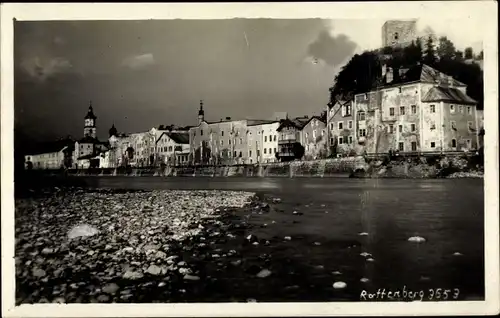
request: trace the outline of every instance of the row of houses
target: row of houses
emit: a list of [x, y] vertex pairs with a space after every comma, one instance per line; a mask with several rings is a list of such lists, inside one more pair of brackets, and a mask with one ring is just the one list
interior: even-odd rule
[[290, 118], [285, 114], [269, 120], [255, 119], [232, 119], [228, 117], [217, 121], [206, 121], [204, 106], [200, 101], [197, 125], [188, 127], [162, 126], [143, 132], [128, 134], [119, 133], [114, 125], [110, 128], [108, 141], [100, 142], [96, 136], [96, 118], [91, 104], [85, 117], [84, 137], [77, 141], [68, 140], [58, 143], [48, 150], [26, 156], [26, 161], [32, 169], [54, 169], [59, 167], [84, 168], [93, 167], [110, 168], [123, 166], [142, 167], [165, 165], [202, 165], [209, 164], [220, 165], [266, 163], [299, 159], [310, 160], [335, 156], [346, 156], [358, 153], [360, 149], [369, 156], [394, 152], [418, 154], [452, 152], [475, 150], [481, 147], [484, 117], [482, 111], [476, 109], [477, 102], [466, 94], [466, 85], [426, 65], [416, 65], [412, 68], [397, 70], [399, 76], [395, 76], [390, 68], [383, 67], [383, 81], [372, 91], [357, 94], [343, 100], [335, 100], [333, 96], [323, 112], [319, 115]]

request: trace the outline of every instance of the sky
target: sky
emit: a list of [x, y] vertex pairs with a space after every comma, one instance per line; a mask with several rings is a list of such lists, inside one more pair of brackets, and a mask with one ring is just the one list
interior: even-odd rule
[[[14, 32], [15, 127], [36, 138], [54, 138], [70, 135], [76, 138], [83, 137], [83, 120], [91, 100], [97, 117], [98, 138], [105, 139], [112, 124], [122, 133], [145, 131], [163, 124], [196, 125], [199, 100], [204, 100], [206, 120], [217, 120], [228, 116], [237, 119], [270, 119], [275, 112], [286, 112], [291, 116], [319, 114], [326, 106], [329, 96], [328, 88], [333, 84], [334, 76], [353, 54], [380, 47], [382, 20], [326, 20], [316, 19], [288, 20], [266, 19], [229, 19], [223, 20], [71, 21], [16, 22]], [[454, 21], [434, 21], [418, 20], [419, 31], [431, 27], [437, 35], [447, 35], [460, 50], [471, 45], [477, 53], [481, 48], [481, 29], [465, 19]]]

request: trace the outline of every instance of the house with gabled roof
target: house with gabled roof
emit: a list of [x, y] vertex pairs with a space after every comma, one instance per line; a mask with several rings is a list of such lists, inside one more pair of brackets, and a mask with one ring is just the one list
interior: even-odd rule
[[425, 64], [420, 64], [407, 69], [400, 69], [396, 75], [390, 68], [382, 67], [383, 81], [376, 89], [369, 92], [354, 95], [354, 112], [357, 141], [363, 142], [367, 154], [380, 154], [397, 151], [401, 153], [435, 153], [465, 151], [477, 149], [478, 141], [478, 125], [476, 113], [477, 102], [466, 94], [467, 85]]
[[187, 165], [189, 162], [190, 147], [189, 138], [189, 131], [168, 131], [162, 133], [156, 142], [156, 153], [159, 163], [175, 166], [180, 165]]

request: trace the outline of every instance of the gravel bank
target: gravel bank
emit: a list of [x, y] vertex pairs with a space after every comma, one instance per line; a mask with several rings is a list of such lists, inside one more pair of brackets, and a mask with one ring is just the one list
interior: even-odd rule
[[183, 295], [204, 287], [204, 283], [211, 278], [202, 270], [207, 261], [229, 256], [238, 257], [237, 251], [215, 251], [210, 247], [219, 242], [231, 239], [227, 236], [221, 217], [249, 204], [254, 197], [254, 193], [223, 191], [123, 191], [74, 189], [70, 191], [57, 191], [49, 196], [16, 200], [16, 304], [27, 303], [150, 302], [182, 302]]

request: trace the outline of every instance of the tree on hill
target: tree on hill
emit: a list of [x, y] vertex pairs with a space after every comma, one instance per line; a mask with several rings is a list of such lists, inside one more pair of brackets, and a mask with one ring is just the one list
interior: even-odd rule
[[422, 61], [426, 64], [430, 65], [430, 66], [434, 65], [437, 59], [436, 57], [436, 53], [434, 47], [434, 43], [433, 39], [431, 35], [430, 34], [426, 41], [425, 46], [424, 55], [423, 53]]
[[439, 38], [439, 44], [437, 50], [437, 54], [439, 58], [439, 60], [454, 60], [455, 58], [456, 49], [454, 45], [447, 37], [444, 36]]
[[365, 92], [371, 90], [376, 82], [381, 77], [381, 64], [377, 54], [373, 52], [366, 52], [354, 55], [351, 59], [335, 77], [335, 84], [331, 92], [332, 101], [352, 98], [353, 95], [360, 92]]
[[473, 49], [471, 47], [467, 47], [464, 52], [464, 58], [467, 59], [473, 59], [474, 57]]

